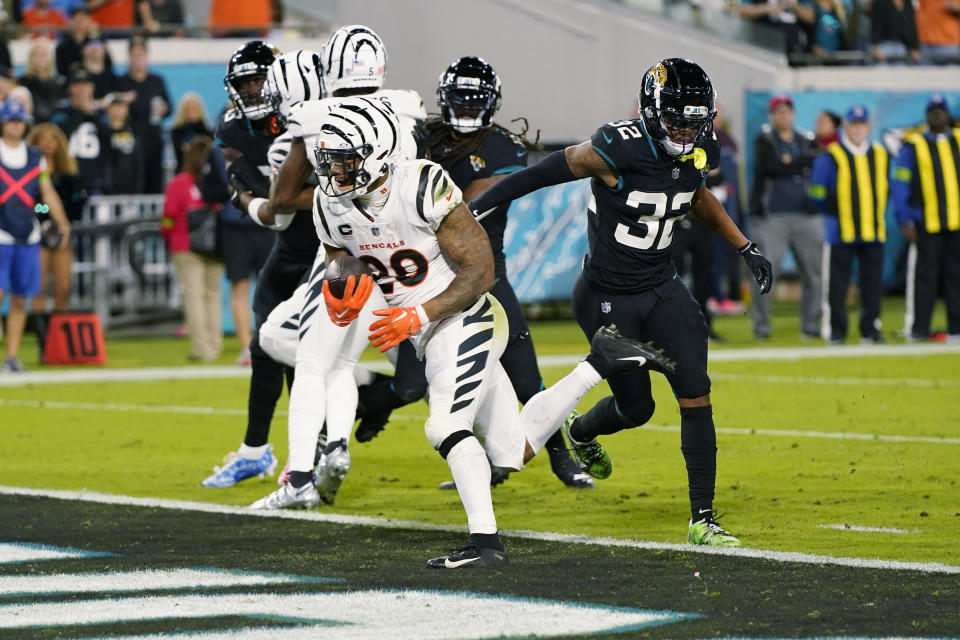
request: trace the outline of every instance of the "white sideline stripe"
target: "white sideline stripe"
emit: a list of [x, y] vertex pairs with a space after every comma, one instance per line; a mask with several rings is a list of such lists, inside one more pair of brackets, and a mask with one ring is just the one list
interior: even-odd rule
[[[0, 494], [28, 496], [108, 504], [181, 510], [208, 513], [297, 520], [409, 530], [464, 533], [464, 527], [459, 525], [442, 525], [417, 521], [306, 511], [260, 511], [247, 508], [199, 502], [136, 497], [81, 491], [47, 490], [0, 485]], [[907, 570], [929, 573], [960, 574], [960, 566], [941, 563], [916, 562], [827, 556], [796, 552], [704, 547], [682, 544], [522, 530], [506, 530], [504, 535], [526, 539], [566, 543], [653, 550], [663, 550], [680, 552], [755, 558], [783, 562], [842, 566], [868, 569]]]
[[807, 376], [761, 375], [724, 373], [710, 373], [711, 379], [715, 381], [742, 382], [756, 382], [798, 385], [808, 384], [832, 386], [839, 385], [909, 387], [924, 388], [951, 388], [960, 387], [960, 380], [950, 379], [943, 380], [915, 378], [883, 378]]
[[[0, 387], [10, 387], [51, 383], [61, 384], [107, 382], [138, 382], [162, 380], [183, 380], [213, 378], [245, 378], [250, 376], [250, 368], [234, 366], [179, 366], [175, 367], [158, 367], [103, 369], [79, 369], [64, 371], [43, 371], [0, 375]], [[955, 354], [960, 353], [960, 344], [937, 344], [869, 345], [813, 345], [806, 347], [721, 349], [709, 351], [710, 362], [773, 361], [794, 361], [810, 359], [861, 357], [893, 357]], [[574, 366], [583, 359], [584, 355], [539, 355], [538, 364], [542, 367]], [[386, 372], [393, 371], [388, 362], [378, 360], [372, 361], [362, 360], [361, 365], [372, 370]]]
[[839, 524], [821, 524], [819, 528], [832, 529], [846, 531], [864, 532], [871, 533], [884, 533], [905, 534], [913, 532], [920, 532], [916, 529], [910, 530], [904, 529], [881, 527], [872, 527], [855, 525]]
[[206, 569], [178, 569], [174, 570], [145, 570], [141, 571], [17, 576], [0, 576], [0, 595], [44, 595], [64, 593], [127, 592], [132, 591], [230, 587], [239, 586], [256, 586], [287, 583], [298, 583], [304, 581], [294, 576], [258, 574]]
[[[105, 411], [230, 416], [247, 416], [247, 411], [243, 409], [222, 408], [198, 406], [158, 405], [146, 405], [115, 403], [92, 403], [60, 401], [10, 399], [0, 398], [0, 407], [62, 410], [77, 411]], [[729, 435], [756, 435], [786, 437], [807, 437], [814, 438], [909, 443], [960, 444], [960, 438], [952, 438], [932, 436], [910, 436], [863, 433], [808, 431], [792, 429], [784, 429], [716, 428], [717, 433]], [[679, 432], [679, 425], [667, 425], [647, 424], [640, 428], [648, 430]], [[404, 417], [413, 420], [427, 420], [427, 415], [413, 414]], [[278, 417], [287, 417], [287, 411], [277, 410], [274, 415]]]
[[88, 552], [84, 550], [33, 544], [13, 543], [0, 543], [0, 564], [7, 564], [81, 558], [108, 555]]

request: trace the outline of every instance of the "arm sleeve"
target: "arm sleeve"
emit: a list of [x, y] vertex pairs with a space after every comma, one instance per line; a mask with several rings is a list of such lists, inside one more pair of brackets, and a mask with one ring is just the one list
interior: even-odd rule
[[577, 180], [566, 161], [564, 149], [550, 154], [532, 166], [515, 172], [494, 184], [469, 205], [473, 213], [482, 213], [544, 187]]
[[905, 143], [898, 156], [894, 168], [894, 173], [890, 188], [896, 218], [899, 224], [923, 220], [922, 212], [919, 208], [912, 206], [909, 202], [913, 181], [913, 177], [916, 167], [915, 151], [913, 144]]
[[836, 178], [836, 167], [833, 157], [825, 153], [816, 158], [813, 165], [809, 195], [820, 213], [829, 214], [827, 203], [829, 195], [835, 190]]

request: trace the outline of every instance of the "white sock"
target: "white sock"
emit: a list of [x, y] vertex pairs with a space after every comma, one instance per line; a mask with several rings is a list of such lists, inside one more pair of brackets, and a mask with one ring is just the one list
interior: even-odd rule
[[469, 437], [456, 444], [447, 455], [447, 461], [467, 516], [470, 533], [497, 533], [497, 527], [493, 508], [490, 488], [491, 470], [483, 448], [475, 437]]
[[294, 383], [290, 392], [288, 423], [289, 461], [291, 471], [312, 471], [317, 439], [325, 417], [326, 405], [326, 394], [317, 390], [323, 390], [326, 383], [325, 376], [312, 371], [314, 367], [308, 363], [298, 363], [295, 372]]
[[353, 370], [353, 376], [357, 386], [363, 386], [371, 384], [375, 378], [375, 372], [372, 370], [362, 366], [356, 366]]
[[350, 440], [352, 429], [355, 419], [358, 395], [357, 386], [354, 379], [352, 368], [336, 367], [328, 373], [326, 390], [327, 404], [326, 414], [327, 434], [327, 442], [331, 443], [343, 439]]
[[520, 414], [520, 424], [534, 453], [539, 452], [548, 440], [556, 431], [586, 393], [602, 381], [602, 378], [588, 362], [580, 362], [572, 372], [547, 389], [541, 391], [525, 404]]
[[263, 456], [266, 452], [269, 444], [262, 445], [257, 447], [252, 447], [242, 443], [238, 451], [241, 457], [250, 460], [256, 460]]

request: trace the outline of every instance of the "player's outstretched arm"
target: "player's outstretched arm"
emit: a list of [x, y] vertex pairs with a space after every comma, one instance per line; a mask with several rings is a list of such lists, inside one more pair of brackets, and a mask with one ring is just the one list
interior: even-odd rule
[[617, 180], [612, 170], [588, 141], [550, 154], [532, 166], [512, 173], [497, 182], [470, 203], [470, 208], [480, 220], [497, 207], [541, 188], [572, 181], [587, 177], [598, 177], [611, 187], [616, 186]]

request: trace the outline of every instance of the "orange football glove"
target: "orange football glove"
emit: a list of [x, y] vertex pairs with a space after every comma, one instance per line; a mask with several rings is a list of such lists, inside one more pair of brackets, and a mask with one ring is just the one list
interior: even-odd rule
[[373, 346], [379, 348], [380, 352], [385, 352], [391, 348], [398, 345], [421, 328], [422, 322], [420, 315], [422, 306], [401, 308], [397, 307], [375, 310], [373, 314], [386, 317], [370, 325], [369, 330], [373, 332], [368, 336]]
[[322, 290], [330, 320], [336, 325], [342, 327], [348, 326], [352, 321], [356, 319], [372, 292], [374, 284], [372, 276], [364, 274], [360, 276], [359, 284], [354, 288], [356, 281], [356, 276], [348, 276], [344, 297], [339, 299], [333, 296], [325, 279], [322, 283]]

